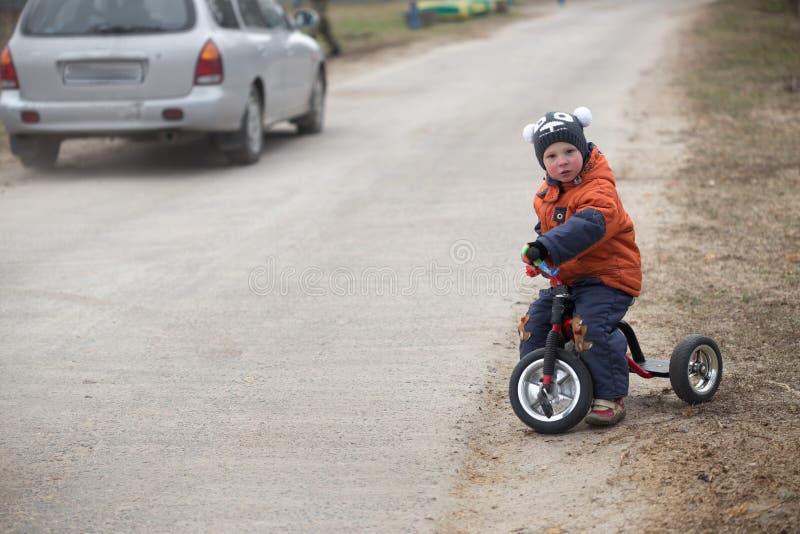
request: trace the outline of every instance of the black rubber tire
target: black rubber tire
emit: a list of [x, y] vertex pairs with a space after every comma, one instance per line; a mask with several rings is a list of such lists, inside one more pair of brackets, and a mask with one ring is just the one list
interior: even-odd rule
[[260, 91], [256, 86], [252, 86], [248, 98], [242, 118], [240, 128], [233, 136], [233, 144], [234, 148], [225, 150], [225, 154], [230, 163], [245, 165], [253, 164], [259, 161], [263, 145], [264, 130], [263, 123], [263, 106]]
[[558, 349], [556, 361], [556, 380], [560, 385], [554, 394], [561, 400], [555, 403], [553, 416], [548, 419], [541, 411], [537, 411], [530, 397], [535, 396], [534, 390], [537, 377], [541, 377], [545, 349], [542, 348], [532, 352], [521, 359], [512, 373], [509, 384], [509, 397], [514, 412], [520, 420], [538, 433], [553, 434], [565, 432], [581, 422], [588, 413], [593, 399], [593, 385], [590, 373], [584, 364], [574, 352]]
[[722, 378], [723, 364], [722, 355], [715, 341], [706, 335], [693, 334], [688, 336], [675, 347], [670, 359], [669, 376], [672, 387], [678, 397], [692, 405], [709, 401], [718, 389]]
[[28, 136], [12, 135], [10, 138], [10, 144], [12, 152], [18, 157], [23, 165], [27, 168], [42, 170], [49, 170], [54, 168], [58, 157], [62, 140], [60, 138], [47, 136]]
[[306, 135], [311, 134], [316, 134], [322, 131], [324, 123], [325, 98], [326, 94], [326, 86], [323, 74], [320, 72], [315, 80], [310, 97], [309, 112], [294, 121], [298, 134]]

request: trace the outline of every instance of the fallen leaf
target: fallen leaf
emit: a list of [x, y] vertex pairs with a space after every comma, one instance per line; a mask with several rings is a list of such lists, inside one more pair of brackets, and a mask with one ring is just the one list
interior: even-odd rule
[[749, 511], [749, 504], [745, 503], [730, 508], [725, 512], [729, 515], [733, 516], [737, 516], [745, 514]]

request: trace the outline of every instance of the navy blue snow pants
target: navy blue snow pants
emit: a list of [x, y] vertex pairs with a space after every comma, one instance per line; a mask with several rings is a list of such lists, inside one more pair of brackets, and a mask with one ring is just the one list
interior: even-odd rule
[[[585, 341], [592, 341], [591, 349], [580, 354], [592, 376], [594, 385], [594, 398], [613, 399], [626, 396], [628, 392], [629, 372], [627, 361], [625, 356], [627, 344], [626, 337], [616, 327], [634, 301], [633, 297], [619, 290], [606, 286], [597, 280], [593, 279], [577, 283], [570, 288], [574, 304], [574, 315], [579, 316], [587, 327]], [[551, 327], [550, 320], [552, 301], [552, 290], [548, 288], [540, 291], [539, 298], [530, 305], [525, 330], [532, 334], [528, 339], [520, 343], [520, 358], [532, 351], [545, 346], [546, 337]]]

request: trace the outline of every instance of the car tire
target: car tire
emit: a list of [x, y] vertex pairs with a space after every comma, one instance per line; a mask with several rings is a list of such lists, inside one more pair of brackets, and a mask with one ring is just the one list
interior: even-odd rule
[[308, 113], [294, 121], [297, 128], [297, 132], [302, 135], [312, 134], [316, 134], [321, 132], [323, 128], [326, 90], [325, 81], [322, 72], [319, 72], [312, 88]]
[[13, 154], [18, 157], [23, 165], [27, 168], [42, 170], [48, 170], [54, 168], [58, 157], [62, 140], [59, 138], [47, 136], [39, 136], [17, 135], [10, 135], [10, 147]]
[[[243, 165], [254, 164], [260, 159], [263, 143], [264, 134], [263, 117], [263, 110], [260, 89], [252, 85], [241, 121], [240, 129], [234, 133], [230, 143], [226, 143], [225, 154], [227, 158], [231, 163]], [[230, 145], [234, 148], [226, 148]]]

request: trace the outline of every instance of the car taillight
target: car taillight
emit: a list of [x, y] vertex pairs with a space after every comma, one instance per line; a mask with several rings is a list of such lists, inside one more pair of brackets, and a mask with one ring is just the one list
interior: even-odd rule
[[223, 83], [223, 68], [222, 59], [219, 50], [213, 41], [208, 40], [203, 47], [197, 63], [195, 78], [195, 84], [200, 85], [210, 85]]
[[0, 57], [0, 88], [5, 89], [19, 89], [19, 84], [10, 51], [9, 46], [5, 46]]

